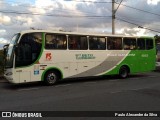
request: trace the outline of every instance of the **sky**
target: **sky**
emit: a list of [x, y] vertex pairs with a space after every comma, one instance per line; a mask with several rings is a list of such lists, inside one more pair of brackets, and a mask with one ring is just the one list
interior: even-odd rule
[[[0, 0], [0, 49], [4, 44], [8, 44], [14, 34], [21, 31], [26, 30], [33, 28], [36, 29], [55, 30], [72, 31], [77, 32], [111, 34], [112, 32], [112, 0], [22, 0]], [[115, 8], [117, 10], [115, 14], [116, 18], [115, 23], [115, 34], [146, 36], [151, 36], [160, 35], [160, 0], [119, 0], [115, 0]], [[120, 5], [118, 4], [122, 1]]]

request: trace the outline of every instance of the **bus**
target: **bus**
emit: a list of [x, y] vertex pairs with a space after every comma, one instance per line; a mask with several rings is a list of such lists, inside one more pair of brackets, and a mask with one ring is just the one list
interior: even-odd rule
[[29, 82], [42, 81], [48, 85], [54, 85], [58, 81], [67, 78], [85, 77], [96, 76], [117, 75], [121, 78], [125, 78], [131, 74], [151, 71], [155, 69], [156, 59], [156, 48], [155, 41], [153, 37], [146, 37], [124, 36], [120, 35], [98, 34], [91, 34], [71, 32], [66, 32], [42, 30], [26, 30], [28, 31], [23, 31], [14, 35], [9, 45], [6, 50], [5, 71], [4, 75], [9, 82], [14, 83], [25, 83]]

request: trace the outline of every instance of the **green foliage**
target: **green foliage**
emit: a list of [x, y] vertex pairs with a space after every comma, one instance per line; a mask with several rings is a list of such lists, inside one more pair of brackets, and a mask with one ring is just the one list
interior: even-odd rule
[[157, 44], [160, 44], [160, 36], [157, 35], [153, 37], [155, 38]]

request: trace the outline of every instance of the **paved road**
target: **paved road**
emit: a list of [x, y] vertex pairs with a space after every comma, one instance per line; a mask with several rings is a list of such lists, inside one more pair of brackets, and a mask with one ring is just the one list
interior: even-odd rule
[[94, 78], [76, 79], [71, 80], [63, 81], [58, 84], [54, 86], [45, 86], [39, 83], [28, 84], [15, 86], [4, 81], [0, 83], [0, 111], [59, 111], [160, 111], [160, 72], [152, 72], [148, 73], [134, 75], [126, 79], [119, 79], [116, 77]]

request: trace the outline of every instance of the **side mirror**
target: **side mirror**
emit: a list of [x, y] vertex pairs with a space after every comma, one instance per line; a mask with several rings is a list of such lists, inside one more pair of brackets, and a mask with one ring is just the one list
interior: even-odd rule
[[3, 46], [3, 51], [4, 57], [6, 55], [8, 48], [9, 44], [7, 44]]
[[6, 55], [7, 51], [7, 49], [5, 47], [3, 50], [4, 57]]

